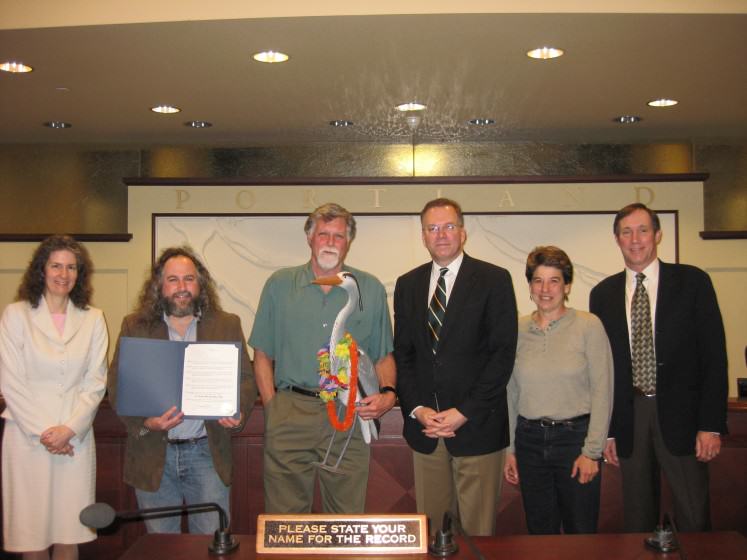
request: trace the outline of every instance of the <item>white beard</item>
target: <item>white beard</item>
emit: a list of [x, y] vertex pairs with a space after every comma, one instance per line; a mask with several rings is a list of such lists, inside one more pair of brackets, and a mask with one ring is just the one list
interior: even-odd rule
[[335, 250], [330, 249], [326, 249], [321, 251], [317, 257], [317, 264], [322, 270], [326, 272], [334, 270], [338, 266], [340, 262], [340, 257], [339, 253]]

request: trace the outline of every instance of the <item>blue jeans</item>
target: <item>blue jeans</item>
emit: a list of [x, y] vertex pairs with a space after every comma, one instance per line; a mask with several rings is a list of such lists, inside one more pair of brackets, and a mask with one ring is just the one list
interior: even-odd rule
[[515, 450], [528, 531], [532, 534], [559, 534], [562, 530], [566, 533], [595, 533], [597, 529], [601, 482], [601, 472], [590, 482], [582, 484], [570, 476], [573, 464], [580, 454], [588, 429], [588, 417], [568, 425], [542, 426], [538, 423], [518, 416], [515, 439]]
[[[138, 504], [140, 509], [211, 502], [215, 502], [224, 509], [228, 516], [229, 510], [229, 487], [224, 484], [214, 469], [208, 439], [204, 438], [193, 443], [167, 444], [164, 472], [158, 490], [154, 492], [135, 489]], [[219, 516], [217, 512], [210, 512], [188, 515], [189, 532], [197, 534], [211, 534], [219, 528]], [[181, 515], [150, 519], [145, 521], [148, 533], [181, 533]]]

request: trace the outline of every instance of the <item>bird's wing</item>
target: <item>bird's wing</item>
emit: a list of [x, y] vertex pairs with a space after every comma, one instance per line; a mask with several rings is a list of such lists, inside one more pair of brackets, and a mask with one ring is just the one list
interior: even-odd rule
[[[358, 399], [363, 398], [361, 392], [368, 396], [379, 392], [379, 384], [375, 369], [369, 357], [361, 350], [359, 350], [358, 367], [358, 381], [360, 388]], [[376, 424], [374, 420], [364, 420], [359, 417], [364, 439], [369, 445], [372, 439], [378, 439], [378, 432]]]
[[378, 439], [378, 432], [375, 420], [365, 420], [359, 417], [358, 415], [358, 419], [361, 426], [361, 429], [364, 440], [367, 444], [371, 443], [372, 439]]
[[[370, 396], [379, 392], [379, 381], [374, 366], [369, 358], [362, 350], [358, 350], [359, 355], [358, 362], [358, 382], [366, 396]], [[358, 398], [363, 398], [362, 396]]]

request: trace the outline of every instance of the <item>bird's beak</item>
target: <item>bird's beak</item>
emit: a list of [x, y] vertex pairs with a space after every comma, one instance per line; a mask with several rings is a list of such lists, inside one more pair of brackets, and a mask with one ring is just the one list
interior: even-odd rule
[[328, 277], [317, 278], [311, 282], [320, 285], [333, 285], [331, 286], [340, 285], [343, 281], [337, 276], [330, 276]]

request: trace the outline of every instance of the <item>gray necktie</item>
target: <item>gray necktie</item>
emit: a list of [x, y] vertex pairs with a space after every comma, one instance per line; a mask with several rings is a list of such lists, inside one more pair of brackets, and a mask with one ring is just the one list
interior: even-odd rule
[[648, 295], [643, 283], [646, 276], [642, 273], [637, 273], [636, 278], [637, 282], [631, 305], [632, 357], [633, 385], [646, 394], [654, 394], [656, 389], [656, 367], [651, 322], [650, 304]]
[[446, 290], [445, 275], [448, 271], [448, 268], [440, 268], [440, 275], [437, 282], [436, 288], [430, 302], [428, 312], [428, 330], [430, 335], [432, 350], [435, 355], [438, 345], [440, 332], [445, 315], [446, 307]]

